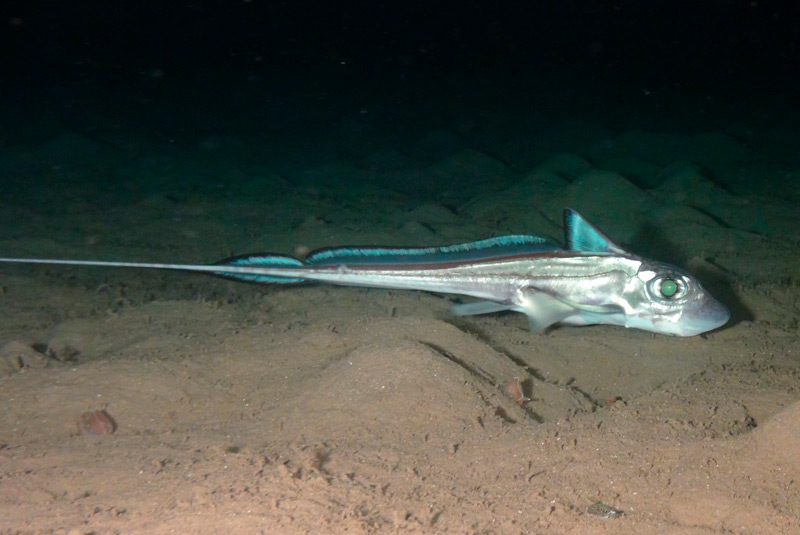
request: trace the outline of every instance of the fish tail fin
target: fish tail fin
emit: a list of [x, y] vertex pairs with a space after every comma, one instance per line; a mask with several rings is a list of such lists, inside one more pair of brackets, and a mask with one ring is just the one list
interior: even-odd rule
[[[244, 268], [253, 268], [252, 272], [221, 271], [214, 271], [213, 275], [222, 278], [241, 282], [264, 283], [293, 284], [301, 283], [306, 280], [301, 277], [292, 276], [291, 269], [304, 267], [304, 263], [296, 258], [285, 255], [267, 253], [265, 254], [249, 254], [236, 256], [216, 262], [214, 265]], [[287, 270], [287, 275], [268, 274], [258, 273], [257, 268], [275, 268]]]

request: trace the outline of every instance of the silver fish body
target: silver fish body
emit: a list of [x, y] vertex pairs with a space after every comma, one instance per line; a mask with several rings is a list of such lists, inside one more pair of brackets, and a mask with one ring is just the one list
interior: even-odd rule
[[537, 332], [555, 324], [576, 325], [608, 324], [679, 336], [692, 336], [721, 327], [730, 319], [729, 311], [710, 295], [692, 275], [674, 266], [637, 257], [621, 249], [575, 211], [565, 210], [566, 249], [535, 236], [507, 236], [452, 246], [420, 248], [343, 247], [313, 251], [304, 261], [278, 254], [241, 255], [210, 265], [168, 264], [71, 260], [0, 258], [3, 262], [171, 269], [202, 272], [238, 281], [265, 283], [285, 283], [317, 282], [351, 286], [426, 291], [475, 297], [482, 301], [455, 305], [452, 309], [456, 315], [470, 315], [512, 310], [527, 314], [532, 331]]
[[[610, 254], [585, 254], [565, 252], [506, 257], [457, 265], [440, 264], [404, 265], [328, 265], [316, 267], [265, 269], [261, 274], [277, 276], [295, 275], [307, 280], [341, 285], [426, 291], [470, 296], [488, 301], [454, 306], [452, 311], [458, 315], [468, 315], [509, 310], [520, 311], [529, 317], [532, 332], [540, 331], [556, 323], [571, 325], [609, 324], [680, 336], [692, 336], [720, 327], [729, 320], [729, 312], [703, 288], [697, 280], [686, 272], [668, 264], [647, 261], [634, 256]], [[678, 288], [675, 294], [666, 298], [658, 290], [665, 280], [674, 282]]]

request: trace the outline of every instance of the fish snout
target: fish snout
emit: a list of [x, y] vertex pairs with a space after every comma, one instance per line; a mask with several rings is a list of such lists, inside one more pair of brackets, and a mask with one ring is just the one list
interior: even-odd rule
[[721, 303], [706, 293], [703, 298], [687, 305], [681, 316], [681, 329], [680, 336], [692, 336], [713, 330], [723, 326], [729, 321], [731, 315], [729, 310]]

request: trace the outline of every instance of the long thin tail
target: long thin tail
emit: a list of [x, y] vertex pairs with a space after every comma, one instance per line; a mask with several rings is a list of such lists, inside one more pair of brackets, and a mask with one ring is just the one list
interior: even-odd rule
[[281, 268], [290, 269], [304, 266], [303, 262], [293, 257], [275, 254], [262, 254], [258, 255], [245, 255], [229, 258], [212, 265], [178, 264], [81, 260], [22, 258], [0, 258], [0, 263], [59, 265], [156, 269], [164, 269], [207, 273], [219, 277], [237, 281], [263, 283], [299, 283], [305, 280], [301, 278], [290, 276], [285, 277], [272, 274], [265, 274], [261, 268]]
[[38, 264], [84, 266], [140, 268], [147, 269], [166, 269], [205, 273], [226, 279], [243, 282], [291, 284], [301, 283], [307, 280], [301, 275], [308, 274], [310, 269], [336, 266], [342, 264], [354, 266], [433, 264], [472, 261], [516, 254], [526, 254], [560, 250], [557, 246], [542, 237], [523, 235], [510, 235], [453, 245], [426, 247], [393, 247], [351, 246], [319, 249], [310, 253], [304, 262], [291, 256], [268, 253], [246, 254], [225, 259], [211, 265], [108, 261], [27, 258], [0, 258], [0, 263]]

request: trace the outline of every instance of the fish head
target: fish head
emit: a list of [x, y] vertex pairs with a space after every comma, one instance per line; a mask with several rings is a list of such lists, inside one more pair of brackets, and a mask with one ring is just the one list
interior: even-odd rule
[[622, 297], [622, 304], [626, 317], [625, 326], [665, 334], [680, 336], [694, 336], [720, 327], [727, 323], [730, 318], [730, 311], [712, 296], [708, 292], [697, 279], [687, 272], [669, 264], [657, 262], [643, 261], [634, 277], [630, 278]]

